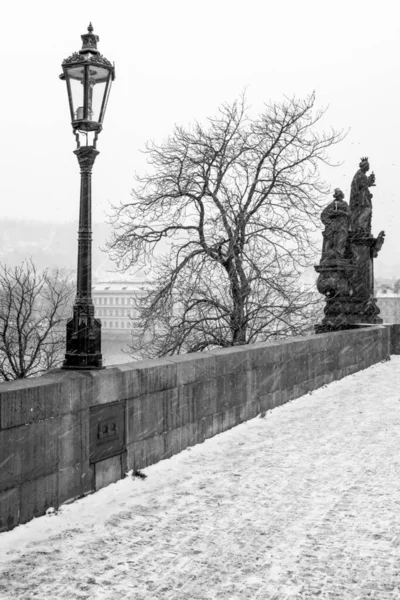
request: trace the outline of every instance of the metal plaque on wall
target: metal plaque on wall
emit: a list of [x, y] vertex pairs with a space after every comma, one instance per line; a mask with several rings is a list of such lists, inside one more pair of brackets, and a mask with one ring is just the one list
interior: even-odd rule
[[91, 464], [121, 453], [125, 450], [125, 401], [120, 401], [90, 408], [90, 452], [89, 459]]

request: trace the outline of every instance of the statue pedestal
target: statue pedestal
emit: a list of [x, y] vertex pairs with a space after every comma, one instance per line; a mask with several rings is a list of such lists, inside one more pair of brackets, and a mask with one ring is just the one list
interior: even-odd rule
[[354, 305], [353, 314], [356, 322], [361, 323], [379, 324], [383, 322], [379, 316], [380, 310], [377, 305], [377, 301], [374, 294], [373, 254], [377, 239], [367, 232], [350, 232], [348, 238], [352, 256], [352, 262], [355, 267], [351, 280], [351, 285], [353, 292], [352, 297]]
[[325, 316], [321, 324], [315, 326], [316, 333], [323, 333], [333, 331], [338, 331], [351, 328], [354, 324], [352, 317], [353, 310], [352, 295], [352, 291], [350, 283], [355, 267], [349, 259], [337, 258], [339, 259], [323, 260], [315, 269], [319, 274], [317, 282], [317, 290], [326, 297], [326, 305], [324, 309]]

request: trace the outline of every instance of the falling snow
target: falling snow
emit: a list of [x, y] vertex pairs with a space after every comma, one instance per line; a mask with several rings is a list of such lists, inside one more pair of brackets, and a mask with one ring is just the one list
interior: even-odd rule
[[79, 599], [251, 600], [327, 599], [354, 600], [399, 598], [400, 589], [400, 357], [394, 356], [390, 362], [382, 363], [291, 402], [146, 469], [147, 478], [129, 477], [96, 493], [0, 535], [0, 599]]

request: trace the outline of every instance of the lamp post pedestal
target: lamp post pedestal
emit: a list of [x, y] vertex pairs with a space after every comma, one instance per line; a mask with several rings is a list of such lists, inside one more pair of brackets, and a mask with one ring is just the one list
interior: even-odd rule
[[101, 343], [101, 323], [94, 315], [94, 307], [91, 295], [92, 285], [92, 245], [91, 216], [91, 179], [92, 169], [96, 156], [100, 153], [92, 146], [83, 146], [74, 151], [79, 161], [81, 176], [80, 203], [78, 240], [77, 293], [73, 309], [73, 317], [67, 322], [66, 350], [65, 359], [63, 365], [63, 369], [99, 369], [104, 368], [102, 364]]

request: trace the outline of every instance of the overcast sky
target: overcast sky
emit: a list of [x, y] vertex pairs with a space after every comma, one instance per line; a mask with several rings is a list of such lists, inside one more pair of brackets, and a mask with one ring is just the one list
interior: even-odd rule
[[79, 170], [71, 128], [65, 83], [59, 80], [62, 60], [81, 47], [81, 36], [91, 21], [100, 40], [97, 48], [116, 65], [116, 77], [110, 97], [93, 174], [93, 211], [95, 220], [103, 220], [109, 202], [128, 201], [135, 171], [143, 174], [145, 163], [141, 151], [148, 139], [162, 140], [171, 132], [175, 123], [184, 125], [214, 115], [221, 102], [234, 100], [246, 86], [248, 100], [254, 109], [262, 108], [263, 101], [283, 99], [283, 95], [305, 96], [315, 90], [317, 106], [330, 105], [324, 123], [351, 132], [332, 155], [344, 165], [324, 173], [332, 188], [342, 187], [348, 201], [351, 180], [358, 167], [360, 155], [368, 155], [375, 174], [373, 233], [386, 229], [386, 242], [377, 262], [388, 266], [400, 264], [397, 248], [400, 220], [399, 174], [400, 92], [399, 8], [396, 0], [367, 1], [352, 0], [329, 2], [314, 0], [272, 2], [267, 0], [191, 0], [124, 0], [87, 2], [72, 0], [65, 4], [46, 0], [19, 0], [2, 6], [0, 38], [2, 71], [0, 107], [1, 163], [0, 192], [2, 216], [64, 221], [78, 218]]

